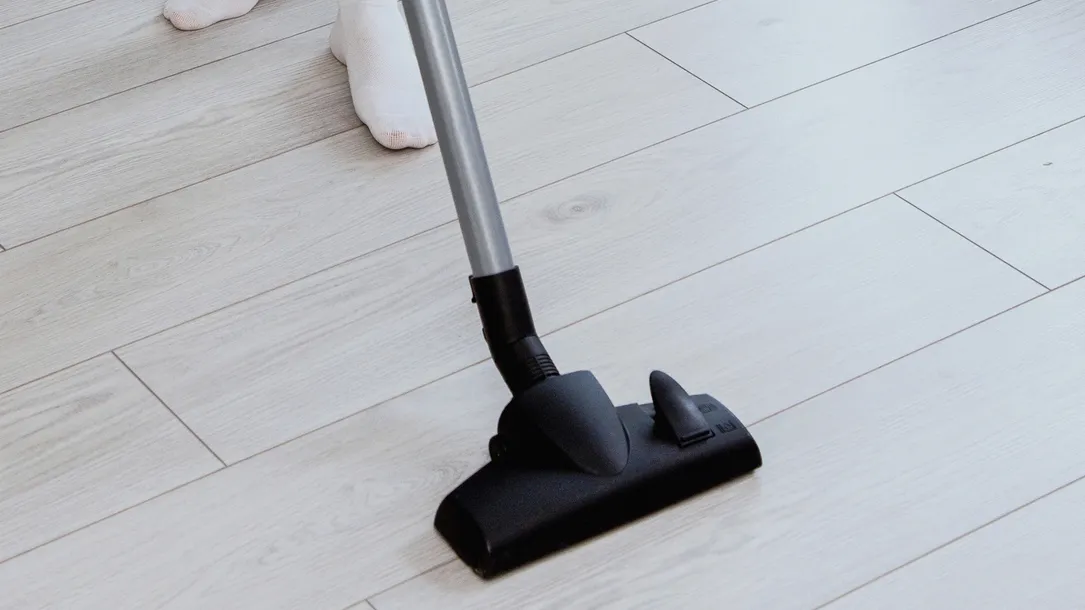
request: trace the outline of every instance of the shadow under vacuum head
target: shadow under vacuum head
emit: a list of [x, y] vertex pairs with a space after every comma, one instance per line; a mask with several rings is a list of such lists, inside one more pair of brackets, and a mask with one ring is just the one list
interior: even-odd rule
[[689, 396], [673, 379], [657, 371], [650, 376], [653, 404], [615, 407], [590, 371], [551, 377], [513, 398], [501, 415], [497, 435], [490, 442], [491, 461], [444, 498], [436, 514], [435, 527], [463, 561], [482, 577], [490, 578], [644, 516], [758, 468], [763, 463], [758, 446], [741, 422], [722, 404], [708, 395]]

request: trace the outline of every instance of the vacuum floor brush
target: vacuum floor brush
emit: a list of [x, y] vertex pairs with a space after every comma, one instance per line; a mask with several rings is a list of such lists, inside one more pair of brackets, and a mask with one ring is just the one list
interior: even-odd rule
[[739, 420], [722, 403], [707, 395], [690, 395], [674, 380], [657, 370], [648, 376], [652, 404], [615, 406], [592, 372], [560, 373], [537, 336], [519, 268], [514, 264], [444, 0], [404, 0], [404, 9], [431, 110], [472, 273], [469, 281], [492, 359], [513, 396], [501, 414], [488, 448], [492, 460], [445, 497], [436, 512], [435, 527], [464, 563], [485, 579], [496, 576], [683, 500], [762, 466], [758, 445]]

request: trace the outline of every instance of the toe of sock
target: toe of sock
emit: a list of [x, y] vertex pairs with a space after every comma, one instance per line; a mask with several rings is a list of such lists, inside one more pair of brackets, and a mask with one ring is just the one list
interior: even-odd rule
[[163, 15], [171, 22], [173, 26], [181, 30], [195, 30], [207, 27], [214, 23], [214, 17], [209, 12], [198, 7], [176, 7], [167, 5], [163, 11]]
[[400, 150], [409, 148], [422, 149], [437, 143], [436, 133], [432, 125], [427, 125], [421, 121], [386, 121], [373, 121], [369, 128], [373, 136], [382, 146], [394, 150]]
[[421, 135], [403, 131], [395, 130], [388, 131], [378, 131], [373, 133], [376, 140], [383, 146], [392, 150], [400, 150], [410, 148], [418, 149], [425, 148], [436, 142], [434, 142]]

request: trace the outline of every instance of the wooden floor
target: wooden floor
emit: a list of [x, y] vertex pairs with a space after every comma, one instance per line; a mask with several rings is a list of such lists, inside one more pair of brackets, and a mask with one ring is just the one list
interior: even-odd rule
[[459, 563], [431, 526], [442, 496], [482, 463], [506, 393], [486, 355], [466, 282], [468, 270], [438, 150], [391, 153], [377, 148], [352, 112], [345, 72], [326, 49], [336, 0], [264, 0], [251, 15], [198, 32], [177, 32], [160, 17], [161, 0], [0, 0], [0, 608], [369, 610], [583, 608], [1081, 610], [1085, 595], [1085, 234], [1085, 3], [1073, 0], [449, 0], [514, 251], [524, 271], [540, 329], [562, 369], [592, 368], [617, 401], [646, 401], [648, 371], [661, 367], [695, 390], [715, 393], [750, 426], [766, 460], [758, 473], [486, 585]]

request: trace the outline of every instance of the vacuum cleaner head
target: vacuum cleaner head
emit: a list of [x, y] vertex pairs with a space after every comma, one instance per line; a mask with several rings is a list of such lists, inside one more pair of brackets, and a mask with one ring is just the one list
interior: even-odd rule
[[434, 525], [460, 558], [480, 576], [491, 578], [683, 500], [762, 466], [758, 445], [738, 419], [718, 401], [707, 395], [689, 396], [673, 379], [658, 371], [651, 374], [652, 404], [615, 407], [590, 371], [548, 377], [512, 399], [499, 418], [498, 433], [490, 442], [491, 462], [475, 473], [444, 499], [437, 511]]
[[671, 378], [656, 371], [650, 378], [653, 405], [630, 405], [616, 408], [591, 372], [561, 374], [537, 335], [520, 272], [513, 259], [451, 27], [451, 21], [444, 0], [404, 0], [404, 9], [441, 147], [441, 152], [472, 272], [471, 285], [493, 361], [513, 396], [500, 417], [497, 434], [490, 442], [491, 461], [447, 496], [438, 509], [434, 525], [464, 562], [484, 577], [491, 577], [652, 512], [759, 467], [762, 459], [757, 445], [736, 417], [716, 400], [706, 395], [691, 397]]

